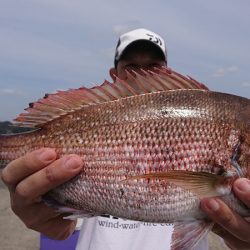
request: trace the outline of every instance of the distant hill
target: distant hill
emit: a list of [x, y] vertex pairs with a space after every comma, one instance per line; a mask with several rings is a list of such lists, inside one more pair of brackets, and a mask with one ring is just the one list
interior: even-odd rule
[[19, 127], [14, 127], [12, 123], [8, 121], [3, 121], [5, 122], [0, 122], [0, 134], [6, 134], [19, 133], [29, 131], [33, 129], [29, 128]]

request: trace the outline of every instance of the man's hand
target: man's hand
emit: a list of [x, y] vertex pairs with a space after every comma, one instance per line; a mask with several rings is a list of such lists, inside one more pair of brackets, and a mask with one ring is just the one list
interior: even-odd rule
[[2, 171], [2, 179], [8, 188], [10, 193], [11, 207], [14, 212], [25, 224], [29, 228], [35, 230], [55, 239], [61, 240], [70, 236], [74, 231], [76, 222], [63, 219], [63, 215], [59, 215], [55, 210], [45, 205], [43, 201], [41, 201], [41, 196], [53, 188], [65, 182], [73, 177], [80, 172], [83, 163], [80, 157], [75, 155], [68, 155], [58, 159], [54, 149], [44, 148], [29, 153], [24, 156], [13, 161]]
[[[238, 250], [245, 249], [250, 249], [250, 222], [240, 216], [236, 213], [231, 210], [227, 205], [218, 198], [206, 198], [201, 201], [201, 206], [203, 210], [207, 213], [210, 218], [214, 220], [218, 224], [214, 228], [215, 233], [222, 237], [227, 245], [232, 249]], [[243, 178], [239, 178], [241, 179], [236, 180], [233, 187], [234, 192], [238, 198], [250, 208], [250, 180]]]

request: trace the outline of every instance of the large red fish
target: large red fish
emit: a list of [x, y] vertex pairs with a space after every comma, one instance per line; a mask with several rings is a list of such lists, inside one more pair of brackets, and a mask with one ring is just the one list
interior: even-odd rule
[[188, 78], [163, 67], [152, 72], [128, 73], [127, 81], [118, 80], [113, 84], [106, 82], [101, 86], [90, 89], [83, 88], [75, 90], [64, 91], [49, 95], [35, 103], [16, 119], [22, 125], [39, 128], [35, 131], [23, 134], [0, 137], [0, 165], [4, 165], [32, 150], [42, 147], [54, 147], [59, 156], [74, 153], [83, 157], [84, 165], [81, 173], [70, 181], [45, 194], [44, 199], [47, 203], [62, 207], [62, 211], [72, 212], [74, 216], [107, 214], [128, 219], [150, 222], [173, 222], [175, 226], [172, 241], [172, 249], [191, 249], [209, 230], [213, 224], [199, 208], [200, 199], [204, 197], [219, 196], [234, 210], [244, 217], [250, 216], [250, 210], [236, 198], [231, 190], [232, 184], [239, 177], [250, 178], [250, 99], [227, 94], [212, 92], [191, 78]]

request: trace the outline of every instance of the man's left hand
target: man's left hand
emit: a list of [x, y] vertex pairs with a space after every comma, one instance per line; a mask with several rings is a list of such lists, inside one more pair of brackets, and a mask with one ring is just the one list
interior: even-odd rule
[[[213, 221], [217, 223], [213, 230], [216, 233], [223, 238], [228, 247], [236, 250], [250, 249], [250, 222], [243, 218], [235, 212], [230, 209], [223, 201], [218, 198], [204, 198], [201, 202], [201, 207]], [[235, 194], [242, 202], [248, 206], [250, 211], [250, 181], [244, 178], [240, 178], [236, 180], [233, 186], [233, 190]]]

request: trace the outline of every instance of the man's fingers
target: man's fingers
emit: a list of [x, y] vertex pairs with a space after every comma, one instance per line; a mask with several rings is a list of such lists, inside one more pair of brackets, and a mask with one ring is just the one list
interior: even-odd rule
[[212, 230], [215, 234], [219, 235], [224, 241], [227, 246], [231, 249], [239, 250], [242, 249], [250, 249], [250, 243], [245, 241], [243, 241], [238, 238], [234, 236], [225, 229], [220, 226], [221, 225], [216, 224], [215, 225]]
[[[50, 237], [56, 240], [64, 240], [70, 236], [74, 231], [76, 226], [77, 221], [75, 219], [75, 221], [63, 219], [63, 215], [60, 215], [48, 221], [39, 225], [39, 228], [33, 229], [39, 232], [43, 233], [49, 237]], [[57, 229], [60, 228], [60, 230]]]
[[201, 206], [203, 210], [207, 213], [209, 217], [239, 239], [248, 242], [250, 241], [249, 235], [250, 229], [250, 223], [249, 223], [243, 218], [237, 214], [232, 211], [224, 202], [216, 198], [206, 198], [201, 201]]
[[245, 178], [240, 178], [236, 180], [233, 186], [233, 189], [239, 199], [244, 203], [250, 208], [250, 180], [249, 180]]
[[27, 154], [13, 161], [3, 170], [2, 175], [3, 180], [10, 190], [11, 206], [16, 215], [24, 222], [27, 227], [43, 233], [53, 238], [60, 239], [64, 239], [70, 235], [74, 230], [75, 226], [75, 222], [62, 219], [62, 215], [60, 215], [50, 207], [47, 207], [41, 200], [41, 196], [50, 190], [72, 178], [80, 172], [83, 165], [81, 157], [74, 155], [68, 155], [56, 160], [57, 156], [54, 149], [44, 148]]
[[21, 207], [13, 207], [13, 211], [18, 215], [22, 214], [22, 219], [26, 226], [30, 229], [43, 233], [56, 239], [61, 240], [66, 238], [71, 235], [74, 230], [77, 221], [74, 221], [63, 219], [64, 214], [59, 214], [52, 209], [52, 208], [47, 206], [43, 203], [38, 203], [26, 207], [26, 211], [30, 211], [24, 215], [22, 211], [24, 209]]
[[73, 177], [78, 173], [79, 173], [83, 165], [83, 161], [79, 156], [75, 155], [67, 155], [63, 157], [53, 162], [53, 163], [37, 172], [29, 176], [19, 183], [16, 187], [14, 196], [17, 203], [20, 199], [20, 202], [28, 204], [33, 202], [33, 200], [49, 191], [51, 189], [67, 181]]
[[52, 218], [54, 218], [58, 216], [58, 212], [57, 212], [51, 207], [47, 206], [44, 202], [34, 203], [25, 207], [25, 211], [29, 211], [25, 213], [22, 211], [24, 210], [24, 206], [19, 206], [21, 205], [14, 203], [12, 207], [13, 212], [18, 216], [22, 215], [22, 219], [26, 226], [31, 229], [43, 222], [45, 222]]
[[2, 179], [3, 181], [10, 189], [14, 189], [15, 185], [27, 176], [28, 176], [43, 168], [55, 160], [57, 156], [55, 150], [50, 148], [42, 148], [38, 150], [36, 150], [31, 152], [26, 154], [26, 155], [15, 160], [10, 163], [3, 169], [2, 174]]

